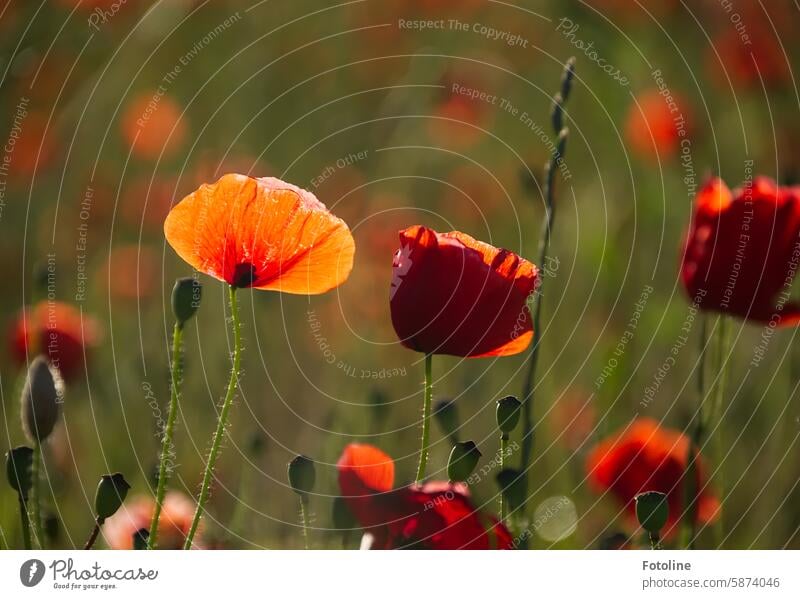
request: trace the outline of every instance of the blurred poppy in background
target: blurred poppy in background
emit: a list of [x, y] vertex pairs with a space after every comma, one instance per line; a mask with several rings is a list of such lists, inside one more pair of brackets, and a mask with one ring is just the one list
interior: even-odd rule
[[133, 155], [143, 159], [157, 159], [161, 156], [168, 157], [178, 150], [184, 141], [187, 133], [187, 123], [181, 106], [173, 99], [156, 90], [138, 95], [129, 103], [122, 116], [121, 125], [123, 138], [131, 149]]
[[84, 355], [87, 350], [96, 346], [100, 337], [100, 327], [94, 318], [83, 314], [73, 306], [62, 302], [43, 301], [34, 306], [23, 309], [11, 328], [11, 353], [18, 364], [23, 365], [38, 355], [46, 355], [53, 365], [58, 368], [63, 378], [68, 381], [77, 378], [84, 366]]
[[[668, 534], [680, 520], [685, 508], [683, 480], [687, 467], [689, 452], [689, 438], [679, 431], [661, 428], [654, 419], [640, 418], [620, 433], [604, 440], [594, 447], [588, 456], [586, 468], [590, 485], [598, 492], [610, 492], [624, 507], [631, 517], [635, 517], [635, 496], [646, 491], [658, 491], [668, 496], [669, 517], [665, 530]], [[707, 483], [706, 465], [700, 455], [695, 464], [696, 487], [698, 494], [696, 517], [698, 522], [709, 523], [715, 519], [719, 508], [719, 502]]]
[[476, 511], [470, 501], [466, 485], [443, 482], [431, 482], [420, 485], [415, 484], [393, 490], [394, 464], [390, 457], [372, 445], [350, 444], [345, 449], [337, 464], [341, 494], [368, 537], [372, 549], [430, 549], [443, 550], [466, 549], [513, 549], [513, 540], [507, 528], [493, 517]]
[[703, 309], [732, 314], [744, 319], [760, 323], [775, 321], [778, 326], [792, 325], [800, 321], [800, 306], [788, 300], [793, 280], [800, 258], [800, 188], [779, 186], [769, 178], [759, 177], [732, 192], [720, 178], [712, 178], [706, 182], [697, 197], [691, 225], [687, 235], [681, 268], [681, 279], [689, 297]]
[[625, 129], [626, 138], [631, 148], [639, 157], [654, 160], [674, 157], [678, 152], [681, 140], [692, 133], [692, 116], [688, 109], [688, 102], [676, 94], [670, 92], [664, 95], [657, 89], [649, 89], [639, 94], [630, 106], [626, 120]]
[[229, 173], [213, 184], [206, 184], [187, 196], [171, 210], [164, 224], [165, 237], [178, 255], [196, 269], [237, 288], [254, 288], [300, 294], [319, 294], [336, 287], [346, 280], [352, 268], [355, 247], [353, 238], [345, 222], [331, 214], [315, 196], [307, 191], [274, 178], [255, 178]]
[[[148, 298], [153, 294], [159, 267], [158, 258], [153, 249], [143, 245], [129, 244], [116, 247], [112, 249], [105, 264], [100, 267], [98, 274], [100, 280], [107, 284], [110, 296], [116, 300], [128, 301]], [[118, 275], [125, 272], [125, 276]]]
[[[155, 505], [154, 499], [149, 496], [138, 496], [122, 506], [117, 513], [107, 519], [103, 528], [103, 534], [109, 549], [133, 549], [133, 535], [142, 528], [149, 529]], [[195, 508], [195, 502], [181, 492], [171, 491], [166, 494], [159, 520], [158, 537], [160, 549], [181, 549], [191, 524]], [[193, 549], [204, 549], [201, 529], [194, 538]]]
[[444, 354], [467, 357], [506, 356], [522, 352], [529, 344], [533, 335], [531, 319], [526, 302], [538, 285], [538, 270], [536, 266], [510, 251], [496, 248], [457, 231], [441, 234], [418, 224], [400, 232], [401, 247], [394, 255], [390, 302], [392, 322], [396, 333], [405, 347], [428, 354]]

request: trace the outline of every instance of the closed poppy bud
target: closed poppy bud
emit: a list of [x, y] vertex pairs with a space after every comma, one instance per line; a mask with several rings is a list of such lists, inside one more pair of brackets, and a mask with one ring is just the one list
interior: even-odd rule
[[31, 469], [33, 457], [33, 451], [30, 447], [20, 446], [10, 450], [6, 455], [6, 465], [7, 479], [10, 485], [23, 499], [27, 499], [32, 486], [32, 482]]
[[63, 399], [63, 383], [57, 370], [53, 368], [45, 357], [39, 356], [30, 365], [22, 394], [22, 423], [24, 432], [31, 442], [40, 443], [49, 437], [58, 419], [59, 413], [59, 407]]
[[149, 536], [149, 530], [146, 528], [141, 528], [133, 533], [133, 550], [146, 550], [148, 542]]
[[507, 396], [497, 401], [496, 417], [498, 426], [502, 433], [507, 434], [512, 432], [516, 427], [520, 418], [521, 404], [514, 396]]
[[106, 519], [114, 515], [121, 506], [125, 499], [130, 488], [129, 484], [121, 473], [114, 473], [116, 474], [102, 476], [97, 488], [95, 500], [95, 508], [98, 520], [101, 523]]
[[332, 514], [333, 526], [338, 530], [348, 530], [358, 527], [358, 524], [352, 512], [347, 505], [346, 501], [341, 497], [337, 497], [333, 499]]
[[193, 277], [179, 278], [173, 288], [171, 302], [172, 300], [172, 310], [178, 325], [182, 327], [195, 313], [200, 304], [202, 292], [202, 287], [199, 281]]
[[525, 500], [525, 490], [522, 484], [522, 474], [518, 470], [507, 468], [498, 473], [496, 477], [497, 482], [512, 511], [521, 507]]
[[294, 491], [304, 499], [307, 499], [308, 494], [312, 491], [315, 483], [315, 469], [314, 462], [309, 458], [300, 454], [292, 460], [288, 466], [288, 476], [290, 485]]
[[440, 400], [434, 407], [433, 415], [440, 429], [454, 444], [458, 442], [458, 430], [460, 426], [458, 414], [457, 406], [454, 400]]
[[473, 441], [466, 441], [468, 442], [458, 443], [453, 446], [449, 459], [447, 469], [449, 479], [454, 482], [466, 480], [477, 465], [482, 455]]
[[494, 247], [457, 231], [442, 234], [417, 224], [400, 232], [400, 248], [394, 255], [390, 299], [391, 318], [396, 334], [405, 347], [426, 354], [440, 354], [468, 357], [508, 356], [520, 353], [528, 347], [533, 336], [532, 321], [526, 303], [538, 284], [538, 268], [511, 251]]
[[669, 508], [666, 494], [655, 491], [649, 491], [638, 495], [635, 497], [636, 507], [636, 515], [640, 525], [648, 532], [652, 534], [658, 534], [667, 522], [669, 515]]

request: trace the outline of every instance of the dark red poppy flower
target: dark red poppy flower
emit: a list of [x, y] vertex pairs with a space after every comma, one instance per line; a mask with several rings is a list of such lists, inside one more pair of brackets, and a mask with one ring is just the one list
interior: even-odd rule
[[394, 255], [390, 303], [393, 326], [403, 345], [411, 349], [428, 354], [444, 354], [467, 357], [506, 356], [522, 352], [529, 344], [533, 335], [531, 318], [527, 306], [527, 300], [538, 284], [538, 270], [536, 266], [508, 250], [495, 248], [458, 231], [440, 234], [419, 224], [400, 232], [401, 247]]
[[[619, 434], [603, 441], [592, 449], [587, 460], [587, 472], [590, 483], [598, 492], [609, 492], [619, 500], [631, 516], [635, 516], [635, 496], [646, 491], [657, 491], [667, 494], [669, 506], [669, 519], [665, 529], [668, 534], [681, 519], [685, 508], [683, 480], [687, 468], [689, 447], [689, 439], [679, 431], [661, 428], [655, 420], [641, 417]], [[695, 462], [696, 487], [699, 491], [696, 515], [698, 522], [708, 523], [715, 520], [720, 503], [707, 484], [706, 466], [701, 457]]]
[[432, 482], [421, 485], [412, 485], [392, 490], [394, 471], [394, 464], [390, 457], [371, 445], [351, 444], [346, 447], [337, 465], [342, 495], [359, 523], [372, 540], [371, 548], [383, 549], [513, 549], [513, 540], [507, 528], [492, 517], [476, 511], [472, 506], [466, 485], [443, 482]]
[[773, 321], [779, 326], [788, 326], [800, 322], [800, 306], [788, 300], [791, 284], [800, 259], [800, 192], [799, 188], [779, 187], [770, 179], [759, 177], [732, 193], [721, 179], [713, 178], [705, 184], [697, 197], [693, 219], [687, 238], [681, 269], [681, 278], [688, 295], [703, 309], [732, 314], [744, 319], [762, 323]]
[[63, 378], [68, 381], [79, 375], [84, 366], [84, 350], [94, 347], [99, 339], [99, 326], [94, 318], [84, 315], [71, 305], [59, 302], [42, 301], [35, 306], [24, 309], [14, 323], [11, 332], [11, 354], [19, 364], [24, 364], [38, 355], [46, 355], [54, 366], [58, 368]]
[[178, 255], [196, 269], [238, 288], [253, 288], [308, 295], [323, 293], [341, 284], [350, 275], [355, 250], [354, 241], [347, 225], [329, 212], [312, 193], [274, 178], [253, 178], [237, 174], [227, 174], [213, 184], [206, 184], [187, 196], [171, 210], [164, 223], [165, 236]]

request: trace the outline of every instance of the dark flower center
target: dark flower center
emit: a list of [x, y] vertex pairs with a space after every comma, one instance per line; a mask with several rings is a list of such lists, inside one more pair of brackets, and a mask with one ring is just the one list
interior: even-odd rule
[[253, 285], [257, 278], [257, 273], [256, 268], [252, 263], [246, 262], [248, 263], [240, 263], [235, 266], [233, 276], [233, 286], [237, 288], [246, 288]]

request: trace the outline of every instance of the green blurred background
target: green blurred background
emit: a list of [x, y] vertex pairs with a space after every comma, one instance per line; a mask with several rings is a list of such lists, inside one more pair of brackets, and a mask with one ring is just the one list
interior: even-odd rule
[[[421, 356], [399, 346], [390, 323], [388, 293], [398, 229], [420, 222], [441, 231], [456, 229], [535, 259], [543, 210], [542, 167], [551, 155], [550, 105], [566, 58], [577, 56], [577, 79], [567, 108], [568, 142], [565, 179], [559, 185], [551, 264], [544, 285], [544, 328], [537, 391], [537, 454], [532, 473], [533, 505], [564, 495], [576, 506], [577, 528], [562, 540], [534, 537], [533, 547], [596, 547], [600, 536], [632, 527], [611, 497], [597, 497], [586, 486], [584, 462], [591, 445], [641, 415], [683, 431], [694, 413], [697, 326], [649, 404], [640, 404], [690, 314], [677, 278], [678, 259], [695, 189], [708, 173], [718, 173], [733, 187], [743, 180], [748, 159], [756, 172], [789, 184], [800, 180], [800, 98], [793, 75], [800, 13], [793, 2], [677, 2], [606, 0], [510, 1], [360, 0], [338, 3], [312, 0], [119, 2], [0, 0], [4, 142], [18, 126], [19, 137], [1, 179], [2, 318], [10, 329], [20, 309], [47, 297], [47, 255], [54, 256], [56, 297], [96, 319], [102, 338], [88, 353], [88, 373], [68, 385], [62, 426], [47, 447], [47, 512], [58, 511], [61, 547], [81, 544], [91, 525], [91, 499], [100, 474], [120, 470], [133, 484], [132, 494], [148, 493], [159, 448], [152, 398], [165, 410], [169, 395], [170, 293], [174, 279], [191, 271], [164, 242], [161, 225], [171, 203], [226, 172], [276, 176], [311, 190], [351, 226], [357, 245], [355, 269], [342, 288], [311, 298], [256, 291], [241, 293], [245, 345], [243, 381], [209, 507], [206, 538], [218, 547], [302, 547], [296, 498], [286, 484], [286, 463], [299, 452], [317, 460], [317, 494], [311, 499], [313, 547], [341, 547], [329, 513], [337, 489], [334, 465], [346, 442], [375, 443], [397, 460], [398, 482], [410, 481], [415, 471], [423, 377]], [[721, 466], [729, 548], [800, 548], [800, 502], [798, 449], [800, 357], [792, 330], [776, 332], [759, 367], [748, 367], [763, 330], [738, 322], [721, 434], [726, 454]], [[186, 334], [184, 395], [176, 440], [177, 466], [172, 486], [194, 495], [229, 370], [230, 343], [223, 285], [204, 276], [204, 302]], [[497, 450], [493, 400], [521, 389], [527, 354], [495, 360], [435, 359], [435, 396], [456, 398], [466, 439], [474, 439], [486, 456]], [[0, 367], [5, 445], [23, 443], [17, 404], [23, 371], [6, 349]], [[17, 500], [8, 488], [0, 492], [0, 547], [19, 546]], [[687, 121], [683, 147], [664, 108], [656, 71]], [[450, 445], [436, 427], [429, 473], [443, 479]], [[472, 489], [476, 503], [494, 509], [496, 488], [489, 476]], [[631, 340], [614, 355], [644, 292], [647, 298]], [[454, 85], [486, 93], [485, 99], [467, 97]], [[420, 31], [405, 24], [428, 21], [435, 27]], [[85, 252], [85, 295], [78, 277]], [[618, 365], [602, 375], [612, 357]]]

